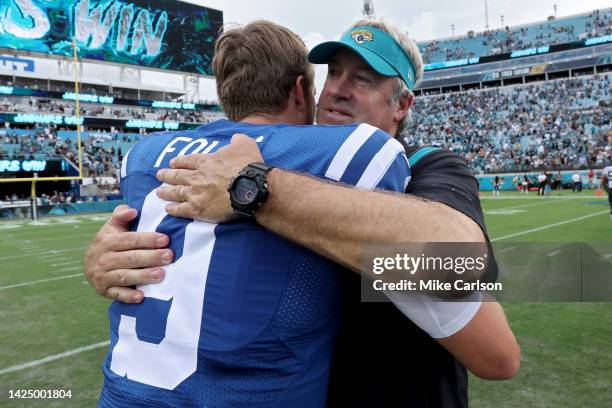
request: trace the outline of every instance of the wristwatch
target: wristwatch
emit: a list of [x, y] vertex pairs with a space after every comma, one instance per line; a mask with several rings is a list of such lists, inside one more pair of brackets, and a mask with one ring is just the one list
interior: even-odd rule
[[231, 205], [235, 214], [241, 217], [249, 218], [253, 218], [256, 211], [266, 200], [268, 196], [267, 182], [266, 177], [268, 172], [274, 168], [263, 163], [254, 162], [248, 165], [236, 176], [231, 181], [227, 191], [229, 192]]

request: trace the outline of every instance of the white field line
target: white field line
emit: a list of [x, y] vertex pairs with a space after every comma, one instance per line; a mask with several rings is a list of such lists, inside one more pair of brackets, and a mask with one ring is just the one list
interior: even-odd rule
[[81, 270], [82, 268], [82, 266], [80, 265], [77, 266], [69, 267], [61, 269], [58, 271], [63, 272], [77, 270]]
[[58, 263], [54, 264], [51, 264], [50, 267], [54, 267], [67, 265], [79, 263], [81, 262], [80, 258], [79, 260], [74, 260], [63, 262]]
[[18, 258], [29, 255], [38, 255], [39, 258], [51, 256], [54, 256], [60, 253], [78, 250], [82, 250], [86, 248], [84, 247], [77, 247], [73, 248], [69, 248], [61, 250], [54, 250], [42, 251], [30, 253], [23, 253], [19, 255], [15, 255], [0, 257], [0, 260], [4, 260], [9, 259]]
[[562, 250], [557, 250], [553, 251], [547, 254], [548, 257], [552, 257], [561, 253], [562, 253]]
[[534, 203], [531, 203], [513, 206], [507, 207], [503, 207], [492, 209], [493, 210], [506, 210], [513, 209], [524, 208], [541, 205], [545, 204], [558, 203], [563, 202], [568, 200], [548, 199], [543, 199], [542, 201]]
[[36, 360], [12, 366], [0, 370], [0, 375], [22, 370], [42, 365], [46, 363], [54, 361], [75, 355], [80, 353], [99, 348], [108, 346], [111, 342], [107, 340], [102, 342], [96, 343], [86, 346], [81, 347], [61, 353], [53, 355], [50, 355], [41, 359]]
[[9, 285], [4, 286], [0, 286], [0, 290], [10, 289], [20, 287], [33, 285], [48, 282], [65, 279], [77, 277], [79, 276], [81, 277], [84, 275], [81, 273], [77, 273], [79, 274], [74, 274], [61, 276], [57, 277], [44, 279], [40, 280], [25, 282]]
[[483, 196], [479, 196], [480, 200], [528, 200], [545, 200], [562, 199], [567, 200], [590, 199], [600, 199], [604, 200], [605, 196], [588, 195], [578, 196], [557, 196], [543, 197], [539, 196], [535, 195], [523, 196], [491, 196], [487, 195]]
[[55, 258], [62, 255], [58, 253], [53, 251], [50, 253], [40, 255], [36, 255], [34, 254], [38, 260], [50, 261], [54, 261], [53, 257], [54, 258]]
[[504, 249], [500, 251], [504, 253], [507, 252], [514, 250], [518, 247], [515, 246], [511, 246], [513, 247], [504, 248]]
[[8, 230], [21, 228], [21, 225], [17, 224], [11, 224], [1, 225], [0, 223], [0, 230]]
[[[25, 251], [21, 253], [21, 256], [26, 256], [35, 255], [43, 251], [42, 249], [38, 249], [34, 251]], [[0, 259], [4, 259], [4, 257], [0, 258]], [[14, 254], [13, 257], [15, 257]]]
[[[77, 220], [82, 222], [97, 221], [105, 221], [109, 218], [111, 213], [105, 214], [92, 215], [88, 215], [74, 216], [70, 218], [73, 220]], [[29, 220], [2, 220], [0, 223], [0, 228], [8, 225], [25, 226], [31, 225], [34, 223]], [[62, 217], [52, 217], [50, 218], [45, 218], [41, 221], [33, 222], [41, 225], [62, 225]]]
[[603, 260], [604, 259], [612, 258], [612, 254], [607, 254], [603, 256]]
[[[43, 254], [49, 252], [49, 257], [55, 256], [58, 252], [63, 251], [69, 251], [74, 248], [69, 248], [61, 250], [57, 250], [51, 249], [52, 250], [36, 249], [32, 250], [32, 248], [28, 250], [21, 253], [21, 255], [15, 255], [3, 257], [0, 257], [0, 260], [7, 259], [36, 255], [40, 258], [44, 258], [48, 256]], [[73, 238], [94, 237], [90, 232], [86, 234], [80, 234], [72, 235], [68, 238], [74, 239]], [[57, 241], [57, 237], [48, 238], [36, 239], [35, 245], [41, 242], [46, 241]], [[25, 241], [26, 243], [30, 243], [32, 241]], [[50, 265], [53, 266], [58, 266], [56, 265]]]
[[608, 213], [608, 209], [603, 211], [601, 211], [587, 215], [551, 224], [550, 224], [535, 228], [526, 230], [519, 232], [491, 239], [491, 242], [493, 242], [528, 234], [563, 225], [570, 223], [579, 221], [590, 218], [596, 216]]
[[[82, 234], [74, 234], [61, 238], [64, 239], [70, 239], [70, 240], [78, 238], [88, 237], [92, 238], [96, 234], [94, 233], [84, 233]], [[56, 237], [50, 237], [46, 238], [35, 238], [29, 241], [34, 242], [34, 244], [38, 244], [41, 242], [52, 241], [56, 241], [59, 239]]]
[[51, 226], [71, 228], [74, 224], [81, 223], [81, 220], [63, 221], [43, 220], [45, 221], [26, 221], [11, 223], [5, 223], [7, 224], [0, 223], [0, 229], [13, 229], [27, 227], [40, 227]]
[[60, 224], [68, 224], [77, 223], [81, 222], [81, 220], [73, 218], [66, 218], [64, 219], [59, 219], [56, 221]]

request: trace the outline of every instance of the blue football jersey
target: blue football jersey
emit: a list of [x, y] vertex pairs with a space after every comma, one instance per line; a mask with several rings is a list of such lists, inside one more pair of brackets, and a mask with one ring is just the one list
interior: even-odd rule
[[155, 177], [158, 170], [169, 166], [170, 159], [179, 155], [213, 152], [230, 143], [233, 133], [244, 133], [257, 140], [266, 163], [285, 169], [301, 172], [367, 189], [379, 188], [403, 192], [411, 176], [402, 144], [371, 125], [324, 126], [256, 125], [220, 120], [190, 131], [164, 132], [152, 135], [137, 143], [124, 158], [121, 170], [121, 187], [129, 206], [138, 209], [139, 215], [132, 225], [132, 230], [161, 232], [170, 236], [170, 247], [175, 253], [174, 263], [166, 267], [166, 277], [161, 283], [139, 287], [145, 294], [144, 302], [135, 306], [114, 301], [109, 308], [111, 344], [104, 365], [105, 382], [99, 403], [101, 407], [305, 407], [325, 407], [325, 402], [333, 342], [339, 325], [340, 284], [336, 264], [247, 220], [239, 219], [222, 225], [169, 216], [163, 208], [169, 203], [157, 197], [156, 190], [161, 184]]

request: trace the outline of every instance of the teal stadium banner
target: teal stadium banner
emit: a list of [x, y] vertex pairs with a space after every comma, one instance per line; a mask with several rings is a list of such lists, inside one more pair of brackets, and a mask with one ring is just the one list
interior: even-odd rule
[[212, 75], [211, 62], [214, 50], [214, 43], [223, 25], [223, 15], [221, 11], [176, 1], [156, 0], [81, 0], [77, 1], [63, 0], [0, 0], [0, 48], [27, 51], [71, 58], [73, 54], [72, 38], [76, 40], [79, 58], [206, 75]]

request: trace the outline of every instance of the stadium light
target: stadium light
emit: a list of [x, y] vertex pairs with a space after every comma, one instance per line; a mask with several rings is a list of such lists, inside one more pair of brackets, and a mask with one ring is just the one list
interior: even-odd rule
[[375, 19], [374, 8], [374, 6], [372, 0], [364, 0], [362, 11], [362, 12], [364, 19], [371, 20]]

